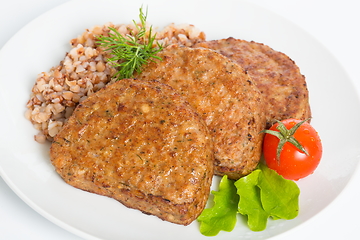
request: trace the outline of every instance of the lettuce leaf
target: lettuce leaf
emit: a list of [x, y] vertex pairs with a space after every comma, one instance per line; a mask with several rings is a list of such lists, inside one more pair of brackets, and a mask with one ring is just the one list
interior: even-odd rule
[[269, 215], [264, 209], [262, 205], [260, 193], [260, 189], [258, 187], [258, 183], [259, 177], [262, 173], [260, 169], [257, 169], [247, 176], [242, 178], [235, 182], [235, 185], [237, 189], [237, 194], [241, 197], [238, 205], [238, 209], [239, 213], [243, 215], [247, 215], [248, 219], [248, 224], [249, 228], [253, 231], [261, 231], [265, 229], [267, 224], [267, 220]]
[[237, 219], [237, 212], [247, 217], [247, 224], [252, 231], [261, 231], [266, 228], [269, 217], [276, 219], [293, 219], [298, 215], [299, 209], [299, 199], [300, 191], [296, 183], [290, 180], [285, 179], [275, 171], [270, 169], [261, 162], [256, 170], [246, 176], [241, 178], [235, 182], [229, 179], [226, 175], [220, 180], [219, 191], [212, 191], [214, 198], [214, 205], [210, 208], [204, 210], [198, 218], [200, 225], [200, 232], [206, 236], [215, 236], [221, 231], [232, 231], [235, 226]]
[[270, 216], [274, 219], [293, 219], [298, 215], [299, 209], [299, 205], [298, 200], [300, 191], [296, 183], [290, 180], [285, 179], [274, 171], [262, 164], [259, 164], [259, 168], [251, 173], [235, 182], [235, 185], [237, 189], [237, 193], [240, 197], [238, 208], [238, 212], [248, 217], [248, 226], [253, 231], [261, 231], [265, 229], [267, 224], [267, 220]]
[[262, 170], [262, 174], [259, 175], [258, 184], [261, 194], [260, 194], [262, 205], [265, 211], [269, 213], [269, 215], [275, 219], [284, 219], [288, 220], [293, 219], [298, 216], [299, 208], [299, 199], [300, 191], [296, 183], [290, 180], [285, 179], [275, 171], [272, 170], [262, 164], [258, 167]]
[[206, 209], [205, 208], [197, 220], [200, 222], [200, 231], [203, 235], [208, 236], [216, 236], [221, 230], [231, 232], [235, 226], [237, 211], [238, 207], [239, 197], [236, 193], [236, 189], [234, 185], [234, 181], [230, 180], [226, 175], [222, 177], [219, 186], [219, 191], [211, 191], [214, 196], [214, 203], [213, 207]]

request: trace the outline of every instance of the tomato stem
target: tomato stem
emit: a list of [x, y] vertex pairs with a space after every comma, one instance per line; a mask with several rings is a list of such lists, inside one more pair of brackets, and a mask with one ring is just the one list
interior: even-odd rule
[[267, 130], [267, 129], [260, 132], [273, 135], [278, 138], [280, 139], [277, 149], [277, 155], [276, 153], [278, 165], [280, 162], [280, 155], [284, 145], [287, 141], [293, 145], [299, 150], [304, 153], [308, 156], [309, 155], [307, 151], [296, 139], [293, 135], [294, 135], [296, 131], [302, 124], [310, 119], [310, 118], [307, 119], [300, 122], [299, 122], [290, 129], [287, 129], [285, 125], [280, 121], [276, 120], [277, 124], [279, 125], [275, 128], [279, 131]]

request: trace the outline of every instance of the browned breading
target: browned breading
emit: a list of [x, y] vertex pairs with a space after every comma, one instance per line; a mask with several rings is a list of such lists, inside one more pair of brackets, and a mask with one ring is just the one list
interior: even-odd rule
[[242, 69], [239, 65], [220, 54], [208, 49], [182, 47], [177, 45], [171, 45], [158, 54], [162, 61], [152, 62], [143, 67], [143, 72], [136, 78], [147, 80], [155, 79], [167, 84], [179, 91], [204, 119], [212, 135], [215, 148], [215, 173], [219, 175], [227, 174], [231, 179], [237, 179], [251, 172], [258, 164], [261, 154], [262, 134], [258, 133], [265, 128], [265, 120], [261, 94], [249, 76]]
[[281, 120], [289, 118], [304, 119], [311, 117], [309, 102], [308, 90], [306, 85], [305, 78], [301, 73], [296, 63], [286, 55], [273, 49], [266, 45], [252, 41], [251, 42], [232, 38], [210, 41], [197, 44], [195, 47], [200, 47], [209, 48], [214, 50], [229, 58], [243, 67], [245, 71], [249, 74], [263, 95], [266, 110], [267, 120], [267, 127], [269, 127], [277, 120]]
[[164, 220], [179, 224], [186, 225], [194, 221], [204, 208], [208, 198], [213, 172], [213, 144], [208, 130], [204, 122], [193, 109], [174, 89], [167, 85], [156, 81], [145, 81], [129, 79], [124, 79], [107, 86], [90, 96], [79, 105], [63, 128], [57, 135], [51, 146], [51, 160], [56, 170], [67, 183], [77, 188], [116, 199], [128, 207], [138, 209], [146, 213], [154, 215]]

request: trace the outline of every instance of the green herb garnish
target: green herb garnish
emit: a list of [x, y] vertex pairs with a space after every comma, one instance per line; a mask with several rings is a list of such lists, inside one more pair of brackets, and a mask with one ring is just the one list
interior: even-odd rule
[[261, 231], [265, 229], [269, 217], [275, 219], [293, 219], [298, 215], [299, 207], [298, 202], [300, 191], [296, 183], [290, 180], [287, 180], [263, 164], [259, 164], [258, 168], [248, 175], [236, 181], [228, 180], [226, 174], [222, 179], [219, 187], [219, 191], [212, 191], [214, 198], [214, 206], [204, 210], [198, 218], [200, 225], [200, 232], [206, 236], [216, 236], [221, 230], [226, 231], [232, 231], [236, 223], [236, 214], [239, 213], [247, 217], [247, 221], [249, 228], [253, 231]]
[[118, 79], [131, 78], [135, 72], [140, 73], [141, 71], [141, 66], [150, 60], [157, 59], [162, 60], [156, 54], [163, 49], [163, 45], [155, 41], [156, 34], [152, 35], [152, 25], [149, 29], [148, 34], [146, 29], [147, 9], [145, 14], [144, 14], [141, 6], [139, 16], [140, 20], [140, 24], [137, 24], [133, 19], [133, 22], [138, 32], [135, 34], [129, 34], [124, 36], [118, 32], [115, 28], [109, 27], [111, 31], [108, 36], [99, 35], [97, 43], [107, 51], [111, 51], [112, 57], [107, 60], [115, 67], [119, 69], [117, 73], [113, 76]]

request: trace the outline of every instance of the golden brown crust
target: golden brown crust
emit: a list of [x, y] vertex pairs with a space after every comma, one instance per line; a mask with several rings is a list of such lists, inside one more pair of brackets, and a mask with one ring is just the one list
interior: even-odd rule
[[211, 41], [196, 44], [195, 47], [201, 47], [213, 49], [237, 63], [244, 68], [251, 77], [263, 95], [267, 116], [267, 125], [268, 129], [276, 120], [281, 120], [289, 118], [304, 119], [311, 117], [308, 92], [304, 76], [300, 72], [294, 61], [284, 54], [273, 49], [266, 45], [252, 41], [251, 42], [243, 40], [231, 38]]
[[131, 208], [135, 208], [163, 219], [174, 223], [186, 225], [192, 222], [201, 212], [205, 206], [209, 194], [213, 171], [213, 146], [211, 138], [205, 123], [183, 98], [168, 85], [154, 81], [145, 81], [129, 79], [124, 79], [110, 85], [90, 96], [77, 107], [69, 120], [58, 134], [51, 146], [51, 160], [57, 171], [66, 182], [73, 186], [84, 190], [113, 198]]
[[168, 84], [177, 90], [196, 110], [205, 121], [212, 135], [215, 148], [215, 173], [219, 175], [227, 174], [230, 178], [237, 179], [251, 172], [257, 165], [260, 159], [261, 153], [262, 135], [258, 133], [266, 127], [261, 94], [248, 75], [243, 71], [241, 67], [220, 54], [208, 49], [182, 47], [177, 45], [171, 45], [158, 54], [162, 61], [151, 62], [143, 68], [143, 72], [136, 77], [140, 79], [149, 80], [155, 79], [161, 82]]

